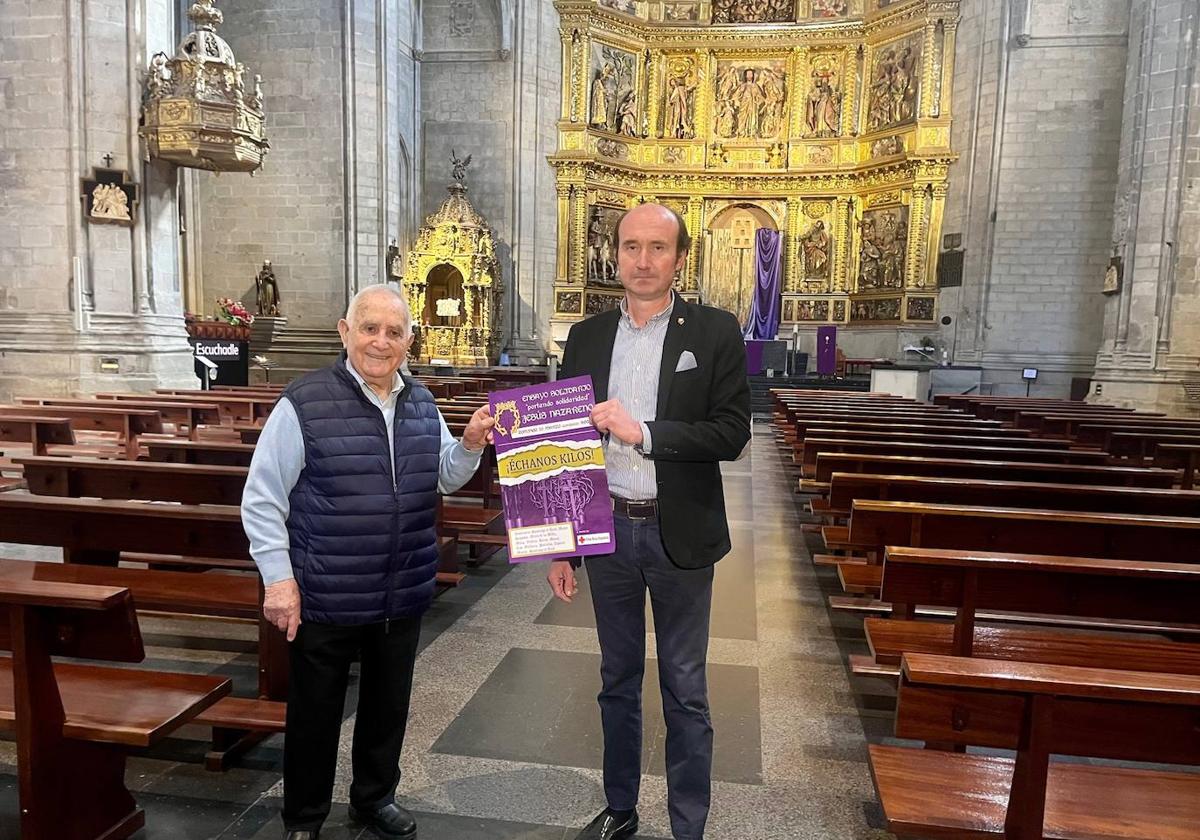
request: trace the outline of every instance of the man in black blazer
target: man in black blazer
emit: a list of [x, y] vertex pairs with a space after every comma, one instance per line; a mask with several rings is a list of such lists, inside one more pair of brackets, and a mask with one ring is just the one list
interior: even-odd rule
[[[577, 840], [622, 840], [638, 831], [637, 801], [641, 770], [641, 686], [645, 660], [645, 595], [649, 592], [654, 616], [660, 677], [667, 730], [666, 753], [669, 816], [675, 840], [703, 840], [711, 789], [712, 737], [705, 672], [714, 564], [730, 550], [719, 461], [737, 459], [750, 440], [750, 397], [741, 329], [732, 313], [683, 301], [672, 290], [674, 276], [685, 264], [690, 241], [683, 218], [664, 206], [646, 203], [627, 212], [617, 224], [618, 274], [626, 293], [619, 308], [577, 323], [569, 333], [560, 376], [592, 375], [597, 402], [591, 419], [606, 438], [607, 472], [613, 500], [616, 547], [614, 554], [587, 558], [586, 563], [602, 656], [600, 704], [604, 737], [604, 786], [608, 805], [579, 836]], [[548, 580], [555, 596], [569, 603], [575, 592], [575, 561], [552, 562]]]

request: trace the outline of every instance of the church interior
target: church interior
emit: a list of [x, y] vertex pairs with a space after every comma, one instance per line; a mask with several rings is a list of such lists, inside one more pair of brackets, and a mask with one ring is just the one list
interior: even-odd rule
[[[555, 381], [573, 325], [624, 306], [618, 223], [630, 208], [659, 203], [685, 223], [692, 242], [672, 281], [675, 298], [732, 312], [744, 336], [753, 419], [750, 445], [721, 469], [732, 550], [715, 568], [707, 672], [714, 742], [708, 837], [738, 840], [884, 840], [890, 838], [1177, 840], [1200, 837], [1200, 489], [1200, 7], [1192, 0], [73, 0], [3, 4], [0, 27], [0, 493], [0, 691], [0, 838], [274, 838], [280, 835], [289, 643], [261, 615], [264, 594], [238, 510], [261, 430], [287, 383], [340, 357], [339, 323], [357, 292], [385, 283], [406, 301], [414, 337], [403, 370], [429, 389], [450, 432], [460, 438], [491, 392]], [[599, 644], [586, 574], [572, 605], [552, 598], [544, 564], [511, 562], [494, 450], [470, 481], [438, 501], [436, 595], [422, 625], [396, 800], [416, 815], [421, 840], [571, 840], [604, 803]], [[639, 838], [669, 839], [667, 731], [653, 643], [647, 646]], [[375, 836], [346, 818], [360, 670], [352, 668], [327, 839]]]

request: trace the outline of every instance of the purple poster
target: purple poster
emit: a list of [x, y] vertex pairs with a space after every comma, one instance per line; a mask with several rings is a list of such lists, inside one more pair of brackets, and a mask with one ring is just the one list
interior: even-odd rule
[[589, 375], [540, 385], [530, 386], [489, 394], [490, 409], [495, 420], [494, 435], [498, 472], [509, 543], [509, 562], [526, 562], [614, 552], [612, 505], [609, 496], [601, 437], [589, 419], [595, 396]]
[[822, 326], [817, 328], [817, 374], [825, 376], [835, 376], [837, 361], [837, 342], [836, 338], [837, 328], [833, 326]]

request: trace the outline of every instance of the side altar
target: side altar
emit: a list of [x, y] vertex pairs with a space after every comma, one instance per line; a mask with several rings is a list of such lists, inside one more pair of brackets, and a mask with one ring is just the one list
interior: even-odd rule
[[615, 306], [623, 294], [616, 277], [615, 223], [622, 211], [643, 201], [658, 201], [681, 213], [694, 237], [693, 249], [676, 282], [681, 295], [733, 310], [745, 324], [753, 286], [756, 233], [771, 230], [781, 245], [782, 320], [788, 329], [825, 324], [931, 330], [937, 316], [937, 253], [950, 163], [951, 86], [959, 0], [596, 0], [554, 0], [560, 14], [563, 79], [558, 151], [548, 159], [557, 174], [558, 230], [553, 337], [561, 345], [572, 322]]
[[415, 244], [408, 253], [401, 286], [413, 316], [415, 337], [409, 356], [414, 363], [462, 366], [489, 366], [497, 356], [498, 326], [502, 289], [492, 229], [468, 201], [464, 174], [471, 158], [470, 154], [464, 159], [453, 158], [453, 182], [448, 186], [449, 196], [436, 212], [427, 217]]

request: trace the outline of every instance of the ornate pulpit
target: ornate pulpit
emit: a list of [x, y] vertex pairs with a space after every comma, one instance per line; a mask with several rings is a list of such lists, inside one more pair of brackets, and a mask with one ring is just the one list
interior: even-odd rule
[[490, 225], [468, 202], [464, 171], [471, 160], [468, 155], [463, 161], [453, 157], [454, 182], [448, 186], [449, 195], [438, 211], [428, 216], [408, 256], [402, 286], [413, 316], [416, 336], [409, 357], [420, 363], [462, 366], [488, 366], [495, 355], [499, 334], [497, 323], [502, 289]]

